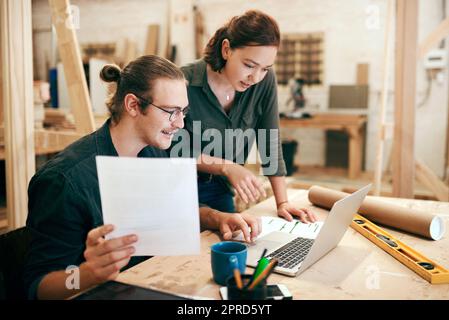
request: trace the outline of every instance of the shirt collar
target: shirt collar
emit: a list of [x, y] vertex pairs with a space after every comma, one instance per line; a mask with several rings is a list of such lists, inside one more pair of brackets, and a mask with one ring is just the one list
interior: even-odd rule
[[206, 69], [207, 63], [203, 60], [199, 60], [199, 62], [194, 65], [194, 68], [192, 78], [190, 82], [191, 87], [192, 86], [203, 87], [208, 84], [207, 83], [207, 74]]
[[[95, 138], [96, 146], [98, 151], [98, 155], [113, 156], [119, 156], [115, 148], [111, 137], [110, 128], [111, 118], [109, 118], [102, 127], [95, 132]], [[168, 157], [167, 151], [150, 146], [146, 146], [138, 153], [137, 157]]]
[[98, 152], [99, 155], [114, 156], [118, 156], [118, 154], [113, 144], [111, 136], [109, 126], [111, 121], [110, 117], [99, 130], [98, 129], [95, 133], [95, 139], [96, 145]]

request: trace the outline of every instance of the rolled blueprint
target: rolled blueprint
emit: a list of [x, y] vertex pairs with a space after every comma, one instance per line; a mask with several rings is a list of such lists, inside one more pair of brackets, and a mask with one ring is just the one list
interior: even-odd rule
[[[361, 215], [373, 222], [388, 226], [426, 237], [437, 241], [443, 237], [445, 230], [444, 220], [440, 216], [423, 211], [408, 208], [382, 201], [370, 198], [365, 198], [358, 212]], [[309, 189], [309, 201], [315, 205], [323, 208], [330, 209], [335, 202], [348, 195], [347, 193], [317, 186], [314, 186]]]

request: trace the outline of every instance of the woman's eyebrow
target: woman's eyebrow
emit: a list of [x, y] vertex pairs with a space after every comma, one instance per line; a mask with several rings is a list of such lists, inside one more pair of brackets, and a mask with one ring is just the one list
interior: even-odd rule
[[[260, 64], [255, 61], [251, 59], [246, 58], [245, 60], [254, 64], [258, 66], [260, 66]], [[269, 68], [273, 66], [273, 64], [269, 65], [264, 68]]]

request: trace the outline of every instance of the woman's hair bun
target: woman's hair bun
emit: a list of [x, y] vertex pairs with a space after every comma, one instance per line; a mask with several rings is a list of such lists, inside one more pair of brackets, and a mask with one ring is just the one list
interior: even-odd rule
[[100, 72], [100, 77], [103, 81], [108, 82], [118, 82], [121, 76], [121, 72], [120, 68], [116, 65], [112, 64], [109, 64], [104, 66]]

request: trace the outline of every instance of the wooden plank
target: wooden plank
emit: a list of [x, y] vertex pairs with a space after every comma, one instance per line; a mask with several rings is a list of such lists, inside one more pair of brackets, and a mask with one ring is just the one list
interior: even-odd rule
[[[34, 139], [35, 151], [35, 155], [44, 155], [53, 153], [57, 153], [65, 148], [70, 144], [82, 137], [82, 135], [74, 131], [61, 131], [41, 129], [35, 131]], [[3, 147], [0, 147], [0, 160], [5, 160], [5, 151]], [[0, 134], [4, 133], [3, 132], [3, 128], [0, 127]]]
[[358, 85], [368, 85], [369, 83], [369, 64], [357, 64], [357, 68], [356, 83]]
[[7, 209], [4, 207], [0, 207], [0, 230], [1, 232], [5, 232], [8, 230], [1, 230], [2, 229], [4, 229], [8, 227], [8, 221], [6, 216], [7, 212]]
[[356, 129], [348, 130], [349, 138], [350, 136], [349, 143], [349, 169], [348, 167], [349, 175], [349, 179], [353, 179], [357, 178], [360, 174], [362, 170], [362, 165], [363, 143], [363, 136], [361, 128]]
[[[445, 168], [444, 176], [444, 180], [447, 185], [449, 185], [449, 101], [448, 99], [447, 110], [447, 122], [446, 124], [447, 128], [446, 137], [446, 146], [445, 159], [445, 163], [444, 170]], [[448, 69], [449, 67], [449, 60], [448, 62]], [[448, 90], [449, 92], [449, 88], [448, 86]]]
[[195, 60], [195, 39], [194, 35], [195, 29], [194, 23], [193, 0], [168, 0], [168, 12], [169, 16], [168, 23], [170, 35], [169, 48], [168, 56], [171, 61], [178, 65], [184, 65]]
[[144, 50], [145, 55], [157, 55], [159, 50], [158, 46], [159, 40], [159, 29], [160, 29], [159, 25], [156, 25], [152, 24], [148, 26], [147, 37], [147, 39], [145, 51]]
[[418, 0], [397, 0], [396, 30], [395, 83], [395, 119], [394, 142], [396, 146], [401, 146], [394, 149], [393, 162], [393, 196], [403, 198], [413, 198], [414, 192], [414, 163], [415, 107], [416, 69], [417, 42], [418, 8]]
[[18, 1], [14, 0], [5, 0], [0, 2], [1, 58], [3, 77], [4, 122], [5, 140], [6, 187], [7, 199], [7, 216], [9, 227], [14, 229], [25, 225], [27, 214], [27, 189], [28, 183], [35, 171], [34, 147], [33, 84], [32, 33], [32, 19], [31, 0]]
[[40, 130], [36, 130], [35, 137], [36, 153], [48, 153], [57, 152], [62, 150], [70, 144], [81, 138], [83, 135], [76, 132], [72, 132], [68, 131], [66, 132], [62, 131]]
[[194, 11], [194, 15], [195, 37], [195, 55], [196, 59], [200, 59], [202, 57], [204, 48], [205, 46], [204, 42], [205, 32], [205, 27], [203, 14], [199, 8], [198, 6], [194, 5], [193, 9]]
[[446, 144], [445, 166], [445, 170], [444, 177], [445, 175], [445, 180], [444, 180], [447, 185], [449, 185], [449, 102], [448, 105], [448, 110], [447, 125]]
[[438, 42], [442, 40], [447, 36], [449, 35], [449, 17], [444, 20], [436, 27], [432, 33], [428, 35], [426, 39], [420, 44], [419, 48], [418, 59], [421, 59], [425, 57], [425, 56], [431, 48], [435, 46]]
[[425, 165], [425, 163], [417, 159], [416, 159], [415, 163], [416, 167], [416, 175], [417, 179], [433, 192], [439, 201], [449, 202], [449, 187], [445, 185], [431, 169]]
[[394, 0], [388, 0], [388, 7], [385, 33], [384, 38], [383, 71], [382, 69], [383, 75], [380, 110], [379, 114], [378, 135], [376, 149], [376, 160], [374, 170], [374, 186], [373, 191], [374, 195], [379, 196], [380, 194], [383, 166], [384, 142], [386, 138], [386, 125], [385, 121], [386, 117], [386, 111], [388, 99], [388, 92], [389, 82], [388, 84], [390, 65], [390, 59], [393, 45], [391, 39], [392, 35], [391, 30], [393, 27]]
[[137, 43], [127, 38], [125, 40], [125, 44], [123, 60], [123, 65], [126, 66], [126, 65], [137, 57]]
[[163, 52], [162, 56], [166, 58], [166, 59], [170, 59], [172, 50], [172, 43], [171, 45], [172, 39], [171, 34], [172, 14], [172, 1], [170, 0], [166, 1], [167, 5], [166, 20], [166, 27], [163, 48]]
[[313, 127], [324, 128], [335, 130], [342, 130], [347, 127], [352, 126], [359, 127], [363, 125], [366, 121], [366, 116], [361, 115], [327, 114], [319, 114], [311, 116], [313, 118], [301, 119], [280, 119], [281, 126], [286, 127]]
[[[4, 113], [3, 96], [3, 86], [1, 85], [3, 82], [2, 62], [1, 64], [0, 62], [0, 126], [3, 126], [4, 122]], [[3, 137], [2, 135], [0, 138], [0, 145], [3, 145], [4, 142]], [[0, 61], [1, 61], [1, 57], [0, 56]], [[2, 19], [1, 15], [0, 18], [1, 19]], [[1, 25], [1, 20], [0, 23]]]
[[56, 30], [59, 51], [64, 68], [66, 80], [68, 88], [70, 100], [77, 130], [81, 134], [89, 133], [95, 130], [95, 124], [84, 71], [78, 42], [75, 31], [75, 27], [71, 25], [71, 15], [69, 7], [70, 5], [69, 0], [49, 0], [51, 11], [53, 24]]

